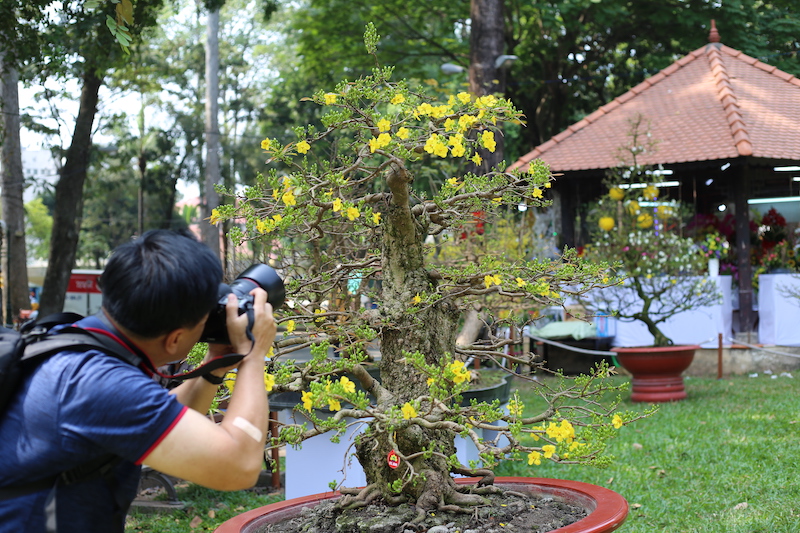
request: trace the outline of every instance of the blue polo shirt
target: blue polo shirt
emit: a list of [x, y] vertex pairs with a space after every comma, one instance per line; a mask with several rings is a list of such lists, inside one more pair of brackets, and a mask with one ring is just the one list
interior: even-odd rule
[[[51, 357], [36, 367], [24, 380], [20, 389], [0, 417], [0, 487], [7, 487], [47, 478], [109, 453], [123, 459], [115, 468], [113, 480], [98, 478], [71, 485], [59, 485], [55, 492], [57, 531], [81, 533], [122, 531], [125, 511], [136, 495], [141, 462], [160, 442], [179, 421], [187, 409], [141, 370], [112, 356], [94, 350], [86, 352], [62, 352]], [[47, 532], [45, 506], [52, 489], [0, 500], [0, 533]]]

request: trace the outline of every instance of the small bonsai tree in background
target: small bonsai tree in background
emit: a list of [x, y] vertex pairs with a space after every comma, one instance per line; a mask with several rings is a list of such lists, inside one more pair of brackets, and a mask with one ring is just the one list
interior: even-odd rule
[[[327, 108], [322, 128], [298, 127], [293, 143], [266, 138], [261, 144], [271, 163], [280, 164], [239, 196], [235, 205], [223, 208], [213, 216], [244, 221], [231, 235], [234, 240], [265, 239], [271, 244], [271, 262], [287, 277], [288, 310], [281, 310], [285, 336], [277, 341], [267, 385], [275, 391], [303, 391], [300, 406], [312, 423], [285, 425], [272, 445], [293, 444], [329, 431], [335, 439], [354, 419], [369, 422], [366, 430], [356, 438], [355, 450], [369, 484], [341, 502], [346, 506], [360, 506], [379, 496], [388, 502], [415, 502], [421, 520], [427, 510], [464, 509], [484, 502], [480, 492], [493, 491], [491, 467], [504, 459], [518, 459], [537, 466], [543, 459], [566, 463], [607, 463], [606, 443], [618, 428], [641, 415], [615, 412], [617, 404], [603, 405], [598, 397], [609, 390], [604, 366], [594, 376], [536, 384], [545, 406], [534, 416], [523, 416], [523, 406], [516, 396], [504, 412], [497, 403], [460, 406], [460, 394], [468, 388], [471, 374], [464, 362], [470, 358], [509, 358], [512, 364], [531, 364], [528, 356], [507, 357], [502, 350], [511, 340], [500, 339], [457, 348], [455, 340], [464, 304], [491, 296], [543, 306], [559, 304], [572, 286], [588, 290], [602, 284], [603, 274], [597, 266], [584, 264], [568, 251], [560, 261], [505, 261], [502, 249], [442, 267], [431, 262], [426, 243], [431, 235], [456, 239], [479, 211], [488, 217], [502, 205], [540, 204], [551, 180], [547, 167], [537, 161], [526, 174], [496, 169], [483, 175], [469, 173], [446, 177], [440, 191], [430, 197], [413, 193], [414, 170], [436, 158], [453, 158], [479, 165], [484, 153], [493, 151], [501, 123], [522, 120], [511, 102], [491, 96], [476, 98], [462, 92], [441, 103], [431, 102], [402, 81], [391, 81], [392, 69], [376, 67], [371, 75], [313, 95], [312, 101]], [[453, 447], [456, 434], [471, 440], [479, 451], [482, 464], [461, 465]], [[365, 370], [366, 345], [376, 340], [380, 344], [380, 383]], [[452, 481], [451, 474], [483, 476], [482, 488], [468, 491]], [[292, 351], [311, 346], [312, 360], [299, 366], [290, 359]], [[368, 52], [375, 53], [377, 37], [370, 25], [365, 35]], [[497, 430], [502, 438], [484, 442], [479, 430]], [[328, 409], [336, 413], [322, 421], [313, 410]], [[390, 451], [399, 456], [399, 466], [386, 462]], [[363, 392], [344, 373], [357, 377]], [[328, 356], [331, 344], [339, 357]]]
[[718, 303], [722, 299], [715, 281], [701, 275], [706, 269], [707, 259], [701, 248], [690, 238], [682, 236], [683, 222], [680, 202], [666, 197], [659, 185], [663, 180], [657, 169], [639, 162], [643, 154], [654, 151], [655, 145], [647, 130], [646, 120], [640, 115], [631, 120], [630, 144], [621, 150], [621, 165], [610, 172], [607, 180], [608, 192], [598, 203], [591, 218], [594, 228], [592, 245], [586, 247], [585, 259], [605, 265], [611, 265], [612, 278], [609, 282], [618, 284], [608, 290], [587, 292], [581, 299], [590, 309], [615, 315], [618, 319], [643, 322], [654, 339], [653, 346], [668, 346], [674, 343], [661, 331], [661, 325], [676, 314]]

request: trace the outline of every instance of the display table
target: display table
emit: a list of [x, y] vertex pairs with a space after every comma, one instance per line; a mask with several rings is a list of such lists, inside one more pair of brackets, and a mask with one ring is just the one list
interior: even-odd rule
[[800, 295], [800, 274], [761, 274], [759, 278], [758, 301], [759, 316], [758, 333], [759, 343], [767, 345], [792, 346], [800, 346], [800, 329], [797, 325], [800, 321], [800, 299], [790, 295], [790, 291]]

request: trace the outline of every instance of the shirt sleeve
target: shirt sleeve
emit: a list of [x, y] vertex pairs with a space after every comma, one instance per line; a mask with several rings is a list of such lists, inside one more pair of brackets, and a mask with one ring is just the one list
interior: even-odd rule
[[67, 376], [63, 376], [58, 422], [62, 446], [77, 453], [95, 453], [99, 450], [117, 455], [132, 462], [138, 462], [160, 443], [182, 416], [186, 408], [172, 395], [143, 373], [140, 369], [100, 352], [89, 352], [76, 357], [88, 356], [80, 367]]

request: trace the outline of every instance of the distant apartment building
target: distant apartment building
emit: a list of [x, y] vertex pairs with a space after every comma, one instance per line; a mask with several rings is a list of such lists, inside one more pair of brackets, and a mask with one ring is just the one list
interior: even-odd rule
[[[49, 187], [54, 187], [58, 180], [58, 171], [55, 160], [49, 150], [33, 149], [24, 148], [21, 153], [23, 171], [23, 175], [25, 182], [25, 189], [23, 197], [24, 202], [28, 202], [40, 194], [44, 190]], [[2, 168], [2, 162], [0, 159], [0, 171]]]

